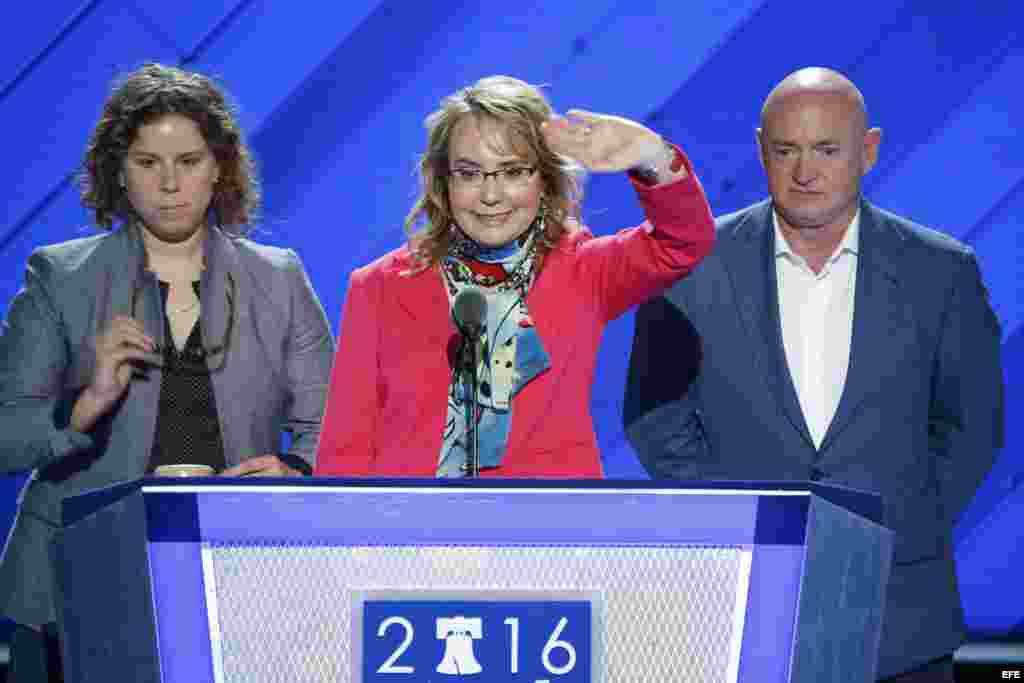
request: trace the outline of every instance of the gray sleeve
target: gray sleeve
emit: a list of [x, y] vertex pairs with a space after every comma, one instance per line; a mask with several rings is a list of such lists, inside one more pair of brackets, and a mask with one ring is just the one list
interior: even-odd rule
[[314, 291], [300, 259], [293, 251], [289, 250], [290, 263], [289, 272], [291, 299], [291, 317], [284, 365], [290, 393], [285, 428], [293, 436], [289, 454], [300, 458], [311, 465], [315, 464], [315, 457], [320, 431], [334, 350], [334, 342], [326, 315]]
[[92, 437], [69, 428], [71, 409], [76, 397], [64, 389], [64, 374], [69, 362], [69, 352], [62, 322], [53, 301], [52, 283], [54, 275], [52, 267], [45, 255], [37, 251], [28, 260], [24, 287], [13, 299], [6, 318], [0, 326], [0, 472], [6, 473], [33, 470], [66, 456], [93, 447]]
[[701, 477], [700, 466], [708, 460], [708, 447], [701, 420], [700, 400], [696, 379], [700, 364], [699, 339], [696, 330], [677, 306], [661, 295], [640, 306], [637, 311], [624, 399], [623, 414], [625, 433], [646, 472], [654, 479], [695, 479]]
[[967, 252], [962, 259], [947, 307], [939, 350], [934, 369], [929, 420], [930, 448], [937, 459], [944, 500], [951, 522], [958, 520], [991, 468], [1004, 439], [1004, 383], [1001, 360], [1001, 327], [992, 309], [975, 256]]

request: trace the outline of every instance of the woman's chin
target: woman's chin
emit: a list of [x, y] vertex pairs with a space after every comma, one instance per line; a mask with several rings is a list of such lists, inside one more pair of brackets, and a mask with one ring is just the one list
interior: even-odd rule
[[179, 224], [153, 221], [155, 222], [144, 222], [143, 227], [150, 236], [162, 242], [173, 244], [185, 242], [192, 238], [205, 227], [203, 223], [193, 224]]
[[498, 248], [510, 245], [525, 234], [529, 228], [529, 224], [524, 227], [517, 227], [513, 229], [496, 229], [492, 227], [477, 227], [470, 231], [463, 230], [469, 238], [478, 244], [490, 248]]

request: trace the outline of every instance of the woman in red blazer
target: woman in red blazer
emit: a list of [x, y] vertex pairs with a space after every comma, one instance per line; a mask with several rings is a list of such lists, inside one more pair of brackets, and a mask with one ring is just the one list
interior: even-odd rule
[[[465, 344], [449, 313], [459, 292], [477, 287], [487, 302], [483, 333], [477, 343], [479, 408], [476, 414], [481, 477], [601, 477], [602, 469], [588, 404], [599, 342], [605, 324], [685, 276], [712, 247], [714, 222], [701, 187], [682, 152], [642, 125], [621, 118], [575, 110], [557, 118], [537, 88], [513, 78], [496, 75], [450, 95], [427, 120], [428, 146], [420, 165], [422, 192], [406, 222], [413, 234], [408, 244], [351, 273], [317, 458], [316, 473], [331, 476], [457, 477], [466, 475], [469, 381], [460, 361]], [[627, 171], [648, 220], [641, 226], [596, 239], [579, 224], [579, 166], [595, 172]]]

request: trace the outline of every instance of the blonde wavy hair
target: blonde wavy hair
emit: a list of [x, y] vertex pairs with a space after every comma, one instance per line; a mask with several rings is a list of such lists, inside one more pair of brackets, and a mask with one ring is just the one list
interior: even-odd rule
[[409, 247], [416, 265], [411, 274], [436, 266], [447, 255], [452, 238], [451, 227], [454, 221], [449, 199], [449, 150], [452, 133], [459, 121], [468, 116], [496, 121], [506, 130], [509, 143], [523, 151], [537, 168], [543, 185], [542, 206], [545, 213], [545, 229], [538, 242], [538, 270], [545, 254], [553, 248], [565, 233], [577, 228], [582, 195], [580, 167], [570, 159], [554, 152], [541, 134], [541, 125], [553, 115], [553, 109], [537, 87], [515, 78], [500, 75], [487, 77], [444, 98], [439, 107], [424, 120], [428, 135], [427, 148], [419, 160], [420, 193], [405, 220], [405, 228], [409, 236]]

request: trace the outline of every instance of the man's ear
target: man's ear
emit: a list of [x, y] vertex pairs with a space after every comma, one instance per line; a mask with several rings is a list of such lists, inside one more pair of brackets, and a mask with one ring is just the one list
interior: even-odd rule
[[758, 157], [763, 168], [767, 171], [766, 159], [764, 146], [763, 133], [761, 128], [756, 128], [755, 133], [756, 143], [758, 151]]
[[882, 137], [882, 130], [877, 127], [866, 130], [863, 140], [862, 159], [862, 174], [865, 174], [871, 170], [877, 161], [879, 149]]

